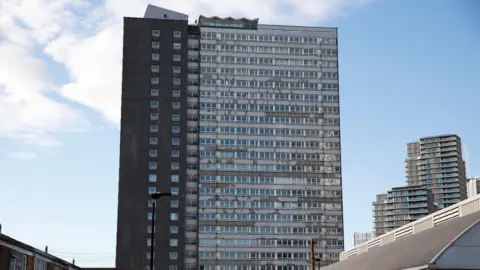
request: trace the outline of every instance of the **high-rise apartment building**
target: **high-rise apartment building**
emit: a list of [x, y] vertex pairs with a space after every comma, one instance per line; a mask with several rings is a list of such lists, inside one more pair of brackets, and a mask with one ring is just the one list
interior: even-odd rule
[[379, 236], [430, 214], [438, 210], [438, 207], [434, 201], [433, 192], [429, 189], [422, 186], [408, 186], [404, 187], [395, 187], [386, 194], [378, 194], [376, 200], [373, 204], [373, 210], [375, 237]]
[[372, 239], [373, 237], [373, 233], [369, 232], [355, 232], [354, 235], [354, 246], [356, 246], [366, 242]]
[[[124, 33], [120, 169], [116, 267], [145, 267], [153, 257], [157, 269], [252, 270], [303, 270], [309, 267], [309, 239], [316, 239], [316, 251], [320, 266], [336, 262], [343, 247], [343, 224], [338, 84], [337, 28], [266, 25], [259, 24], [258, 19], [238, 19], [200, 16], [195, 25], [189, 25], [187, 15], [149, 5], [144, 18], [124, 18]], [[153, 256], [149, 252], [152, 211], [148, 193], [170, 191], [175, 195], [159, 199], [156, 214], [156, 238]]]
[[419, 142], [409, 143], [407, 146], [408, 155], [406, 161], [406, 180], [408, 185], [420, 185], [425, 186], [432, 190], [436, 201], [440, 209], [454, 204], [467, 198], [465, 164], [462, 155], [462, 149], [461, 140], [459, 136], [451, 134], [421, 138]]
[[467, 194], [468, 198], [475, 196], [479, 194], [480, 194], [480, 177], [474, 177], [467, 180]]

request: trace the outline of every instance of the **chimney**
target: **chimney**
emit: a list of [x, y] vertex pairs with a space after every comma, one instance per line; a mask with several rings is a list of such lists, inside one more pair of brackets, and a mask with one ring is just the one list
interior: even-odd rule
[[1, 232], [2, 230], [2, 224], [0, 222], [0, 235], [3, 233]]
[[48, 253], [48, 246], [45, 246], [45, 253]]
[[72, 262], [73, 265], [75, 265], [75, 259], [73, 259]]

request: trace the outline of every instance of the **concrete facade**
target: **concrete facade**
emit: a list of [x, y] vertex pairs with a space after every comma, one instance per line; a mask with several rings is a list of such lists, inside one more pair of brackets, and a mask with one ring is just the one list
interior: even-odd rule
[[[123, 65], [119, 187], [117, 237], [116, 264], [117, 268], [137, 268], [147, 266], [150, 260], [150, 239], [152, 214], [151, 209], [152, 205], [149, 194], [156, 191], [163, 192], [171, 191], [176, 196], [160, 198], [156, 209], [157, 219], [155, 231], [156, 235], [154, 258], [155, 265], [164, 265], [170, 263], [170, 258], [174, 256], [183, 260], [176, 260], [174, 265], [179, 269], [184, 269], [186, 224], [185, 205], [187, 154], [187, 136], [185, 132], [187, 125], [187, 86], [187, 72], [176, 73], [176, 68], [186, 71], [188, 56], [188, 20], [169, 19], [169, 11], [156, 10], [160, 19], [124, 18]], [[180, 55], [178, 59], [174, 61], [174, 55]], [[174, 32], [180, 34], [174, 37]]]
[[[317, 238], [317, 258], [321, 258], [320, 266], [336, 262], [344, 246], [340, 142], [337, 30], [332, 28], [262, 25], [257, 20], [201, 17], [196, 26], [188, 25], [181, 15], [170, 16], [178, 19], [154, 18], [170, 11], [158, 9], [146, 13], [150, 19], [126, 18], [125, 25], [119, 211], [117, 246], [117, 267], [141, 267], [148, 264], [148, 188], [155, 187], [158, 192], [178, 187], [179, 197], [165, 198], [166, 202], [157, 204], [155, 265], [162, 265], [162, 269], [247, 270], [307, 270], [309, 253], [308, 239]], [[181, 31], [180, 52], [171, 51], [173, 30]], [[150, 58], [155, 52], [152, 41], [160, 43], [158, 64]], [[150, 70], [152, 65], [159, 65], [158, 88], [150, 80], [158, 76]], [[174, 54], [181, 54], [180, 70], [172, 59]], [[178, 221], [165, 220], [172, 212], [178, 215]], [[159, 120], [151, 120], [148, 113], [158, 113]], [[158, 146], [148, 144], [152, 137], [158, 138]], [[170, 145], [177, 135], [180, 143], [179, 147]], [[149, 108], [153, 101], [159, 101], [159, 109]], [[173, 200], [181, 201], [174, 210], [169, 203]], [[178, 88], [182, 97], [178, 100], [172, 95]], [[171, 152], [180, 149], [180, 158], [172, 157]], [[169, 117], [180, 113], [178, 124]], [[149, 162], [157, 163], [156, 170], [149, 169]], [[160, 36], [154, 39], [152, 30], [159, 30]], [[152, 125], [158, 125], [159, 132], [151, 132]], [[172, 131], [175, 126], [180, 126], [180, 135]], [[179, 78], [178, 85], [172, 85], [172, 78]], [[157, 150], [157, 157], [150, 156], [151, 150]], [[152, 89], [158, 89], [158, 95], [151, 96]], [[153, 173], [158, 181], [149, 183]], [[174, 171], [172, 162], [180, 162]], [[177, 232], [172, 233], [171, 226], [177, 226]], [[178, 246], [171, 246], [173, 238]]]
[[434, 202], [433, 194], [431, 190], [425, 187], [419, 186], [394, 187], [386, 194], [377, 195], [377, 201], [374, 202], [374, 208], [373, 210], [375, 235], [376, 237], [412, 222], [428, 215], [438, 210], [437, 206]]
[[408, 185], [422, 185], [427, 187], [433, 191], [434, 197], [440, 209], [447, 207], [467, 198], [465, 163], [462, 156], [462, 149], [461, 140], [459, 136], [452, 134], [443, 135], [421, 138], [419, 142], [409, 143], [407, 147], [408, 156], [405, 162], [406, 172], [406, 180]]

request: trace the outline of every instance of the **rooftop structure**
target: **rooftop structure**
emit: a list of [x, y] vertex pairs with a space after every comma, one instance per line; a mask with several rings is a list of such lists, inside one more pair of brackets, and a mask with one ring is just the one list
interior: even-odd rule
[[480, 194], [454, 205], [438, 211], [430, 215], [373, 239], [359, 246], [343, 252], [340, 256], [340, 262], [324, 268], [322, 270], [383, 270], [388, 269], [405, 270], [419, 269], [417, 270], [432, 269], [480, 269], [480, 256], [474, 254], [480, 254]]

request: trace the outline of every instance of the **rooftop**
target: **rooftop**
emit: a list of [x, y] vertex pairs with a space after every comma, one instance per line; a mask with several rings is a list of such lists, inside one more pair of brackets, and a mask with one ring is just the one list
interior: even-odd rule
[[429, 269], [434, 266], [438, 269], [480, 269], [480, 257], [472, 254], [480, 254], [480, 195], [478, 195], [436, 212], [430, 215], [396, 229], [340, 254], [340, 262], [324, 268], [322, 270], [340, 270], [344, 269], [367, 270], [376, 270]]

